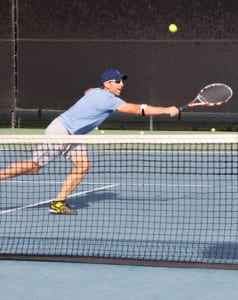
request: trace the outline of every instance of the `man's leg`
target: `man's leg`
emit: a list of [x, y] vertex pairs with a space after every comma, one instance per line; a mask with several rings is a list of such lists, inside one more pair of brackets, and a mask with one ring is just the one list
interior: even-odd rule
[[41, 167], [37, 164], [35, 163], [31, 160], [23, 160], [25, 161], [14, 162], [4, 169], [0, 171], [0, 180], [2, 180], [14, 177], [25, 174], [30, 173], [35, 173], [39, 171]]
[[73, 167], [71, 171], [67, 176], [65, 180], [62, 185], [61, 189], [56, 198], [51, 205], [49, 211], [53, 213], [64, 214], [76, 214], [76, 210], [73, 209], [69, 207], [66, 203], [67, 196], [71, 194], [71, 193], [80, 183], [86, 174], [88, 173], [90, 166], [87, 155], [83, 155], [85, 156], [77, 156], [71, 157], [71, 162], [73, 163]]

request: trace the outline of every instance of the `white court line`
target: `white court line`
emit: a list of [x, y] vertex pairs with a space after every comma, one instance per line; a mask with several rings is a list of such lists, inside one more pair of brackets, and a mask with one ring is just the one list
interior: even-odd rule
[[[103, 182], [105, 183], [97, 182], [84, 182], [80, 184], [83, 185], [103, 185], [108, 184], [106, 185], [116, 186], [120, 185], [123, 186], [150, 186], [169, 187], [211, 187], [212, 185], [213, 184], [208, 184], [196, 183], [192, 184], [190, 183], [186, 184], [178, 183], [152, 183], [127, 183], [113, 184], [109, 182]], [[4, 182], [7, 183], [18, 183], [25, 184], [23, 183], [30, 184], [28, 183], [47, 184], [53, 185], [58, 184], [62, 184], [62, 181], [42, 181], [16, 180], [8, 180]], [[238, 188], [238, 186], [232, 185], [227, 185], [223, 184], [223, 187], [232, 188]]]
[[[62, 180], [57, 181], [49, 180], [17, 180], [7, 179], [9, 180], [5, 180], [4, 183], [9, 184], [15, 183], [26, 184], [30, 184], [28, 183], [35, 184], [48, 184], [52, 185], [59, 184], [61, 185], [62, 184]], [[91, 184], [103, 185], [108, 184], [106, 185], [114, 184], [111, 182], [97, 182], [93, 181], [95, 182], [83, 182], [79, 184], [82, 185], [93, 185]]]
[[[0, 211], [0, 214], [5, 214], [16, 211], [34, 207], [44, 204], [52, 202], [52, 201], [56, 199], [55, 198], [51, 199], [39, 202], [32, 204], [26, 205], [21, 207], [13, 208], [15, 209], [10, 209], [2, 211]], [[89, 190], [73, 194], [72, 194], [67, 198], [73, 198], [71, 197], [82, 195], [93, 192], [97, 191], [111, 188], [120, 185], [118, 184], [112, 184], [110, 185], [104, 186], [102, 187]]]

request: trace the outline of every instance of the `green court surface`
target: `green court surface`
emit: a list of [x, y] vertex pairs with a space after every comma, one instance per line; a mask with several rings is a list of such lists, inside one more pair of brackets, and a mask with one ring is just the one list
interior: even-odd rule
[[[161, 134], [159, 135], [180, 134], [195, 134], [193, 135], [200, 134], [220, 134], [218, 133], [226, 134], [230, 134], [235, 132], [227, 131], [218, 132], [220, 131], [213, 132], [209, 131], [149, 131], [143, 130], [145, 131], [137, 130], [102, 130], [98, 129], [98, 130], [95, 129], [94, 131], [89, 134], [96, 135], [116, 135], [125, 134], [152, 135], [156, 135]], [[40, 129], [33, 129], [35, 128], [29, 129], [30, 128], [25, 129], [21, 128], [22, 129], [14, 128], [15, 129], [9, 128], [0, 128], [0, 135], [7, 135], [5, 134], [14, 135], [40, 135], [44, 134], [45, 129], [44, 128]]]

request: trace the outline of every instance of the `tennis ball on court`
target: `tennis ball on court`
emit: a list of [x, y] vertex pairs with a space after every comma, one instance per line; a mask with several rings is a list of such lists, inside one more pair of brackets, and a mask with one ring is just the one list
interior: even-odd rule
[[102, 135], [103, 134], [106, 132], [103, 130], [100, 131]]
[[140, 134], [143, 135], [144, 135], [144, 131], [141, 131]]
[[98, 130], [100, 128], [96, 127], [95, 130]]
[[173, 33], [177, 32], [178, 28], [176, 24], [170, 24], [169, 26], [169, 30], [172, 34]]
[[211, 132], [216, 132], [216, 128], [211, 128]]

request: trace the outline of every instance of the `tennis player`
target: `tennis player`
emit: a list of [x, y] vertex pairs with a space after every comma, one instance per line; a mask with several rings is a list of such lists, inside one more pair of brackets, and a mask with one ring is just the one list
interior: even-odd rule
[[[123, 89], [128, 76], [115, 69], [107, 69], [101, 76], [101, 87], [87, 90], [82, 98], [81, 98], [71, 107], [51, 122], [45, 131], [46, 135], [67, 135], [86, 134], [98, 127], [101, 123], [115, 111], [123, 113], [142, 115], [152, 115], [167, 114], [173, 117], [178, 116], [179, 112], [178, 108], [171, 106], [167, 107], [155, 106], [144, 104], [139, 104], [127, 103], [119, 97]], [[67, 214], [72, 215], [77, 213], [76, 209], [69, 206], [66, 201], [68, 195], [79, 185], [83, 178], [88, 172], [90, 167], [87, 152], [84, 146], [80, 144], [65, 144], [49, 149], [47, 145], [41, 145], [34, 151], [31, 159], [13, 163], [5, 169], [0, 171], [0, 181], [9, 178], [28, 173], [36, 173], [59, 155], [63, 155], [71, 161], [73, 166], [71, 171], [67, 176], [63, 183], [60, 191], [55, 199], [50, 205], [49, 212], [57, 214]]]

